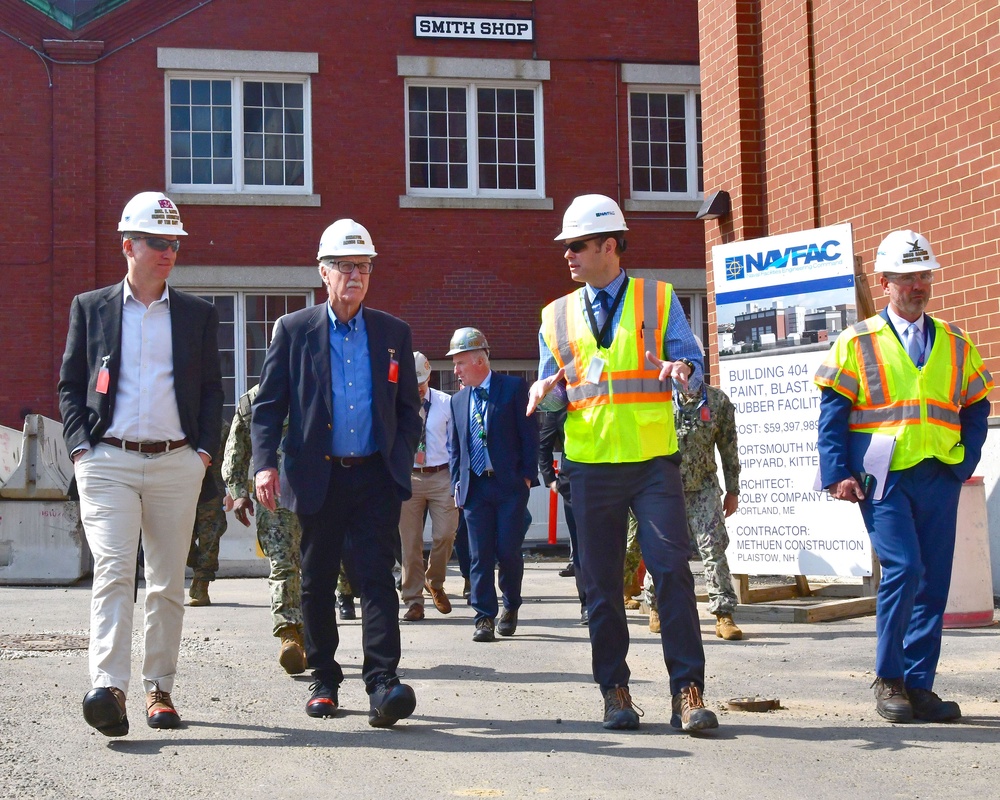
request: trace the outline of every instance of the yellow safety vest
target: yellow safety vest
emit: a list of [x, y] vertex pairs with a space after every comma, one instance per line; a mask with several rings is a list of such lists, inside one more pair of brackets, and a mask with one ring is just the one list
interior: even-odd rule
[[848, 423], [851, 432], [893, 435], [896, 440], [890, 470], [905, 469], [933, 456], [947, 464], [959, 464], [964, 458], [959, 412], [962, 408], [983, 399], [993, 387], [992, 378], [968, 336], [957, 326], [927, 316], [936, 329], [932, 348], [923, 369], [917, 369], [884, 317], [874, 315], [841, 333], [813, 380], [820, 388], [830, 388], [853, 401]]
[[[661, 356], [669, 317], [671, 285], [653, 280], [629, 279], [622, 303], [622, 313], [610, 348], [599, 347], [587, 317], [585, 287], [548, 304], [542, 311], [542, 334], [558, 365], [566, 370], [568, 407], [564, 433], [565, 456], [571, 460], [584, 463], [614, 463], [637, 462], [675, 453], [677, 449], [670, 384], [658, 381], [659, 371], [646, 360], [645, 351]], [[593, 358], [598, 355], [605, 360], [605, 365], [598, 383], [587, 383], [586, 375]]]

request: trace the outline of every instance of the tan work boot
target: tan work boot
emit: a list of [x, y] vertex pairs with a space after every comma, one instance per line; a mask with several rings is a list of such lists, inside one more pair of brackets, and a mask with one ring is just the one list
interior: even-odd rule
[[190, 586], [189, 593], [190, 601], [189, 606], [207, 606], [212, 604], [208, 593], [208, 581], [200, 579], [193, 579]]
[[307, 667], [307, 662], [301, 630], [293, 625], [288, 625], [278, 630], [281, 641], [279, 653], [279, 663], [286, 672], [291, 675], [299, 674], [305, 671]]
[[650, 632], [657, 634], [661, 632], [661, 627], [660, 618], [658, 612], [655, 608], [651, 608], [649, 616], [649, 628]]
[[641, 603], [633, 597], [626, 595], [624, 597], [624, 605], [627, 610], [635, 610], [641, 608]]
[[734, 622], [731, 614], [718, 614], [716, 622], [716, 633], [717, 637], [727, 640], [741, 640], [743, 637], [743, 633], [739, 627]]

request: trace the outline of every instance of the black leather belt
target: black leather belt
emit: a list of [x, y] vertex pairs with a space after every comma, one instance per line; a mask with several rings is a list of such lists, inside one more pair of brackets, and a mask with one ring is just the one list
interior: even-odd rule
[[112, 437], [105, 437], [101, 441], [110, 445], [116, 448], [139, 453], [158, 454], [171, 451], [179, 448], [188, 445], [189, 441], [186, 437], [179, 440], [151, 442], [139, 442], [125, 441]]
[[446, 463], [441, 465], [425, 467], [419, 466], [414, 466], [412, 469], [413, 472], [422, 473], [435, 473], [447, 469], [450, 465]]
[[333, 463], [346, 468], [363, 465], [379, 457], [378, 453], [357, 457], [352, 456], [342, 457], [332, 456]]
[[477, 475], [475, 473], [471, 473], [472, 477], [483, 478], [494, 478], [496, 474], [494, 470], [486, 469], [481, 474]]

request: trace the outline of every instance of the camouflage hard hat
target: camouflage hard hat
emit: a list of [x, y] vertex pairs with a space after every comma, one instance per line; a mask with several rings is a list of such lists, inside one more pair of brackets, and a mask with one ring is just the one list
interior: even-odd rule
[[489, 346], [485, 336], [480, 330], [472, 327], [464, 327], [455, 331], [450, 342], [450, 349], [446, 355], [451, 356], [464, 352], [479, 350], [485, 350], [489, 355]]

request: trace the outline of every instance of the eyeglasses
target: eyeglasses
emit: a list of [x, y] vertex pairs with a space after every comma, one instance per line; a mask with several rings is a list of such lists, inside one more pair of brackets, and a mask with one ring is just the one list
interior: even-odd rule
[[602, 236], [597, 236], [593, 236], [571, 242], [565, 243], [564, 247], [572, 252], [572, 253], [577, 254], [583, 251], [586, 247], [587, 242], [597, 239], [605, 238]]
[[362, 274], [369, 274], [373, 271], [374, 265], [371, 261], [365, 262], [339, 261], [335, 261], [331, 259], [322, 259], [320, 263], [325, 267], [337, 269], [340, 273], [349, 274], [356, 269]]
[[922, 283], [931, 283], [933, 280], [933, 273], [929, 270], [916, 273], [886, 273], [886, 280], [906, 286], [911, 286], [918, 281]]
[[180, 243], [180, 239], [170, 240], [158, 237], [129, 237], [133, 241], [139, 240], [145, 242], [147, 246], [156, 251], [163, 252], [170, 248], [175, 253], [179, 251]]

